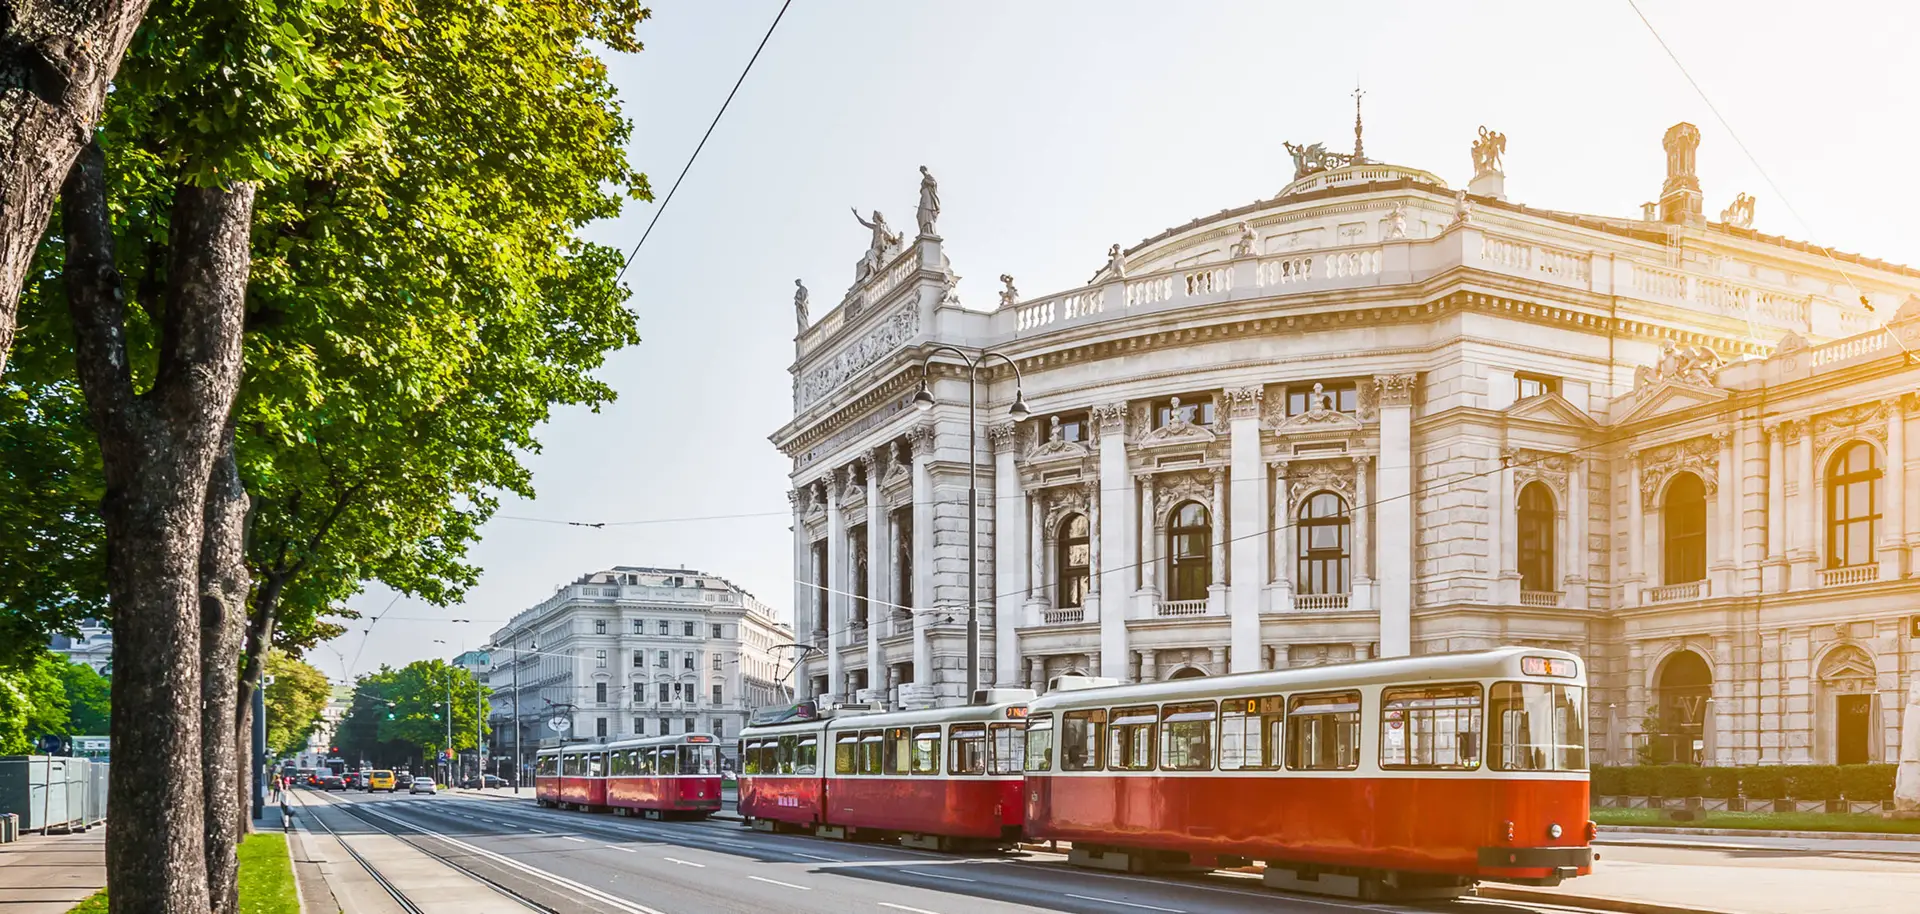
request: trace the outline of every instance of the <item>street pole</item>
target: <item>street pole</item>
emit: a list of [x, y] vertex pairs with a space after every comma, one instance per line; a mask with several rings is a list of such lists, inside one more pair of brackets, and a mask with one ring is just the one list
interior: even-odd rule
[[454, 710], [451, 699], [451, 668], [449, 668], [444, 684], [446, 691], [446, 712], [444, 721], [446, 734], [444, 762], [446, 774], [445, 783], [451, 786], [455, 776], [453, 761], [453, 748], [451, 734], [452, 719], [454, 715]]
[[[968, 499], [968, 592], [967, 631], [968, 653], [966, 702], [971, 703], [978, 689], [979, 669], [979, 650], [977, 608], [978, 546], [977, 529], [977, 392], [979, 367], [990, 357], [998, 357], [1015, 372], [1016, 395], [1009, 414], [1016, 423], [1024, 421], [1029, 414], [1022, 395], [1022, 379], [1016, 363], [1004, 354], [987, 350], [980, 351], [977, 359], [952, 346], [943, 344], [934, 347], [929, 356], [936, 352], [947, 351], [959, 356], [967, 366], [969, 374], [968, 395], [968, 464], [969, 476]], [[928, 362], [923, 362], [921, 386], [914, 398], [915, 406], [922, 411], [930, 410], [934, 404], [928, 383]]]
[[483, 697], [481, 685], [476, 676], [476, 775], [482, 789], [485, 787], [484, 780], [484, 724]]
[[517, 647], [518, 641], [518, 633], [516, 629], [512, 634], [513, 692], [512, 701], [514, 736], [514, 744], [513, 759], [515, 776], [512, 780], [514, 793], [518, 796], [520, 789], [522, 756], [521, 737], [521, 725], [519, 705], [520, 689], [518, 681], [519, 652]]
[[266, 732], [264, 694], [266, 682], [260, 686], [253, 689], [253, 723], [251, 737], [253, 760], [254, 788], [252, 802], [252, 817], [257, 820], [264, 814], [265, 794], [264, 768], [266, 751]]

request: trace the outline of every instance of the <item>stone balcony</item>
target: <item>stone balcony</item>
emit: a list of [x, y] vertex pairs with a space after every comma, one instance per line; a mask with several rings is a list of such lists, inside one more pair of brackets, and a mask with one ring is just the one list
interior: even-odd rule
[[1824, 569], [1819, 572], [1819, 583], [1821, 587], [1845, 586], [1877, 582], [1880, 578], [1880, 565], [1875, 563]]
[[1695, 581], [1649, 587], [1641, 590], [1641, 601], [1643, 605], [1651, 605], [1704, 599], [1711, 595], [1710, 581], [1706, 580]]
[[1520, 605], [1525, 607], [1546, 608], [1559, 608], [1565, 605], [1566, 594], [1561, 591], [1532, 591], [1522, 590], [1520, 594]]

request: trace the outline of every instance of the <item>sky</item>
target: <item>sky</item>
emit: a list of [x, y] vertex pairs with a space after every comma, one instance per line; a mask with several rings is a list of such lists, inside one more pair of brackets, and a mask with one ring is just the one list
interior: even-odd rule
[[[727, 577], [788, 617], [792, 593], [786, 461], [767, 440], [791, 416], [792, 280], [807, 280], [816, 318], [841, 297], [870, 236], [847, 211], [881, 209], [895, 226], [911, 226], [921, 164], [941, 181], [941, 232], [968, 305], [992, 303], [998, 274], [1011, 273], [1029, 298], [1076, 286], [1103, 263], [1109, 243], [1129, 246], [1174, 224], [1274, 195], [1292, 176], [1283, 141], [1351, 150], [1355, 83], [1362, 86], [1368, 158], [1429, 170], [1459, 188], [1471, 177], [1470, 145], [1482, 124], [1507, 135], [1507, 198], [1538, 207], [1635, 218], [1664, 178], [1663, 131], [1683, 119], [1701, 128], [1698, 168], [1710, 218], [1742, 191], [1757, 197], [1755, 229], [1902, 263], [1920, 264], [1920, 182], [1913, 177], [1920, 132], [1912, 107], [1920, 76], [1906, 58], [1920, 30], [1920, 6], [1905, 4], [1637, 0], [1640, 9], [1700, 86], [1698, 93], [1627, 1], [1350, 4], [795, 0], [626, 276], [644, 342], [613, 355], [599, 373], [620, 392], [608, 408], [558, 410], [531, 456], [537, 499], [507, 498], [470, 555], [485, 571], [462, 605], [438, 608], [374, 586], [349, 604], [369, 617], [309, 657], [335, 679], [479, 646], [509, 618], [582, 574], [619, 564], [693, 568]], [[640, 33], [646, 50], [607, 61], [634, 132], [628, 155], [663, 199], [780, 7], [779, 0], [659, 0]], [[587, 229], [589, 239], [631, 251], [659, 200]]]

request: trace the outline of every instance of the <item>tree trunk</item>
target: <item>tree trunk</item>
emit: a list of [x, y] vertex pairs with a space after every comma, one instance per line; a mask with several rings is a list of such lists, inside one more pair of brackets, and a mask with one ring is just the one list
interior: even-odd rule
[[[235, 705], [238, 724], [236, 731], [240, 746], [251, 746], [251, 736], [254, 692], [261, 687], [267, 653], [271, 648], [273, 630], [280, 596], [284, 589], [285, 575], [269, 572], [253, 591], [251, 616], [247, 623]], [[241, 803], [248, 804], [251, 800], [253, 766], [249, 765], [241, 772], [240, 785]]]
[[241, 374], [242, 301], [248, 273], [253, 188], [178, 188], [171, 216], [170, 283], [159, 330], [159, 360], [150, 390], [135, 394], [125, 340], [125, 307], [105, 202], [104, 155], [91, 142], [76, 159], [63, 189], [63, 219], [67, 242], [66, 285], [75, 338], [75, 366], [99, 440], [106, 491], [101, 507], [107, 542], [107, 582], [115, 623], [112, 725], [116, 760], [110, 771], [109, 798], [115, 817], [106, 845], [111, 909], [115, 914], [169, 914], [211, 910], [207, 874], [202, 739], [200, 556], [208, 483]]
[[244, 785], [249, 782], [250, 735], [241, 729], [243, 717], [228, 696], [236, 695], [241, 645], [245, 630], [249, 578], [243, 562], [247, 499], [233, 451], [233, 426], [228, 422], [207, 486], [199, 568], [201, 639], [202, 721], [207, 874], [213, 914], [236, 914], [238, 907], [237, 884], [237, 844], [250, 818]]
[[58, 189], [99, 118], [107, 88], [148, 5], [148, 0], [67, 0], [63, 2], [0, 1], [0, 371], [4, 369], [14, 335], [22, 283], [46, 227]]

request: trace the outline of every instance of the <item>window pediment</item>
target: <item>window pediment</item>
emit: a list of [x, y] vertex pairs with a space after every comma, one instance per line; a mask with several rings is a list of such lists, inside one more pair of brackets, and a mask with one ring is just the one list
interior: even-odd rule
[[1700, 387], [1674, 378], [1657, 382], [1645, 391], [1636, 393], [1637, 402], [1616, 421], [1623, 424], [1681, 412], [1700, 406], [1718, 404], [1732, 396], [1729, 392], [1716, 388]]
[[1513, 419], [1541, 422], [1557, 425], [1566, 425], [1584, 429], [1595, 427], [1595, 422], [1557, 391], [1518, 401], [1506, 410], [1508, 416]]

